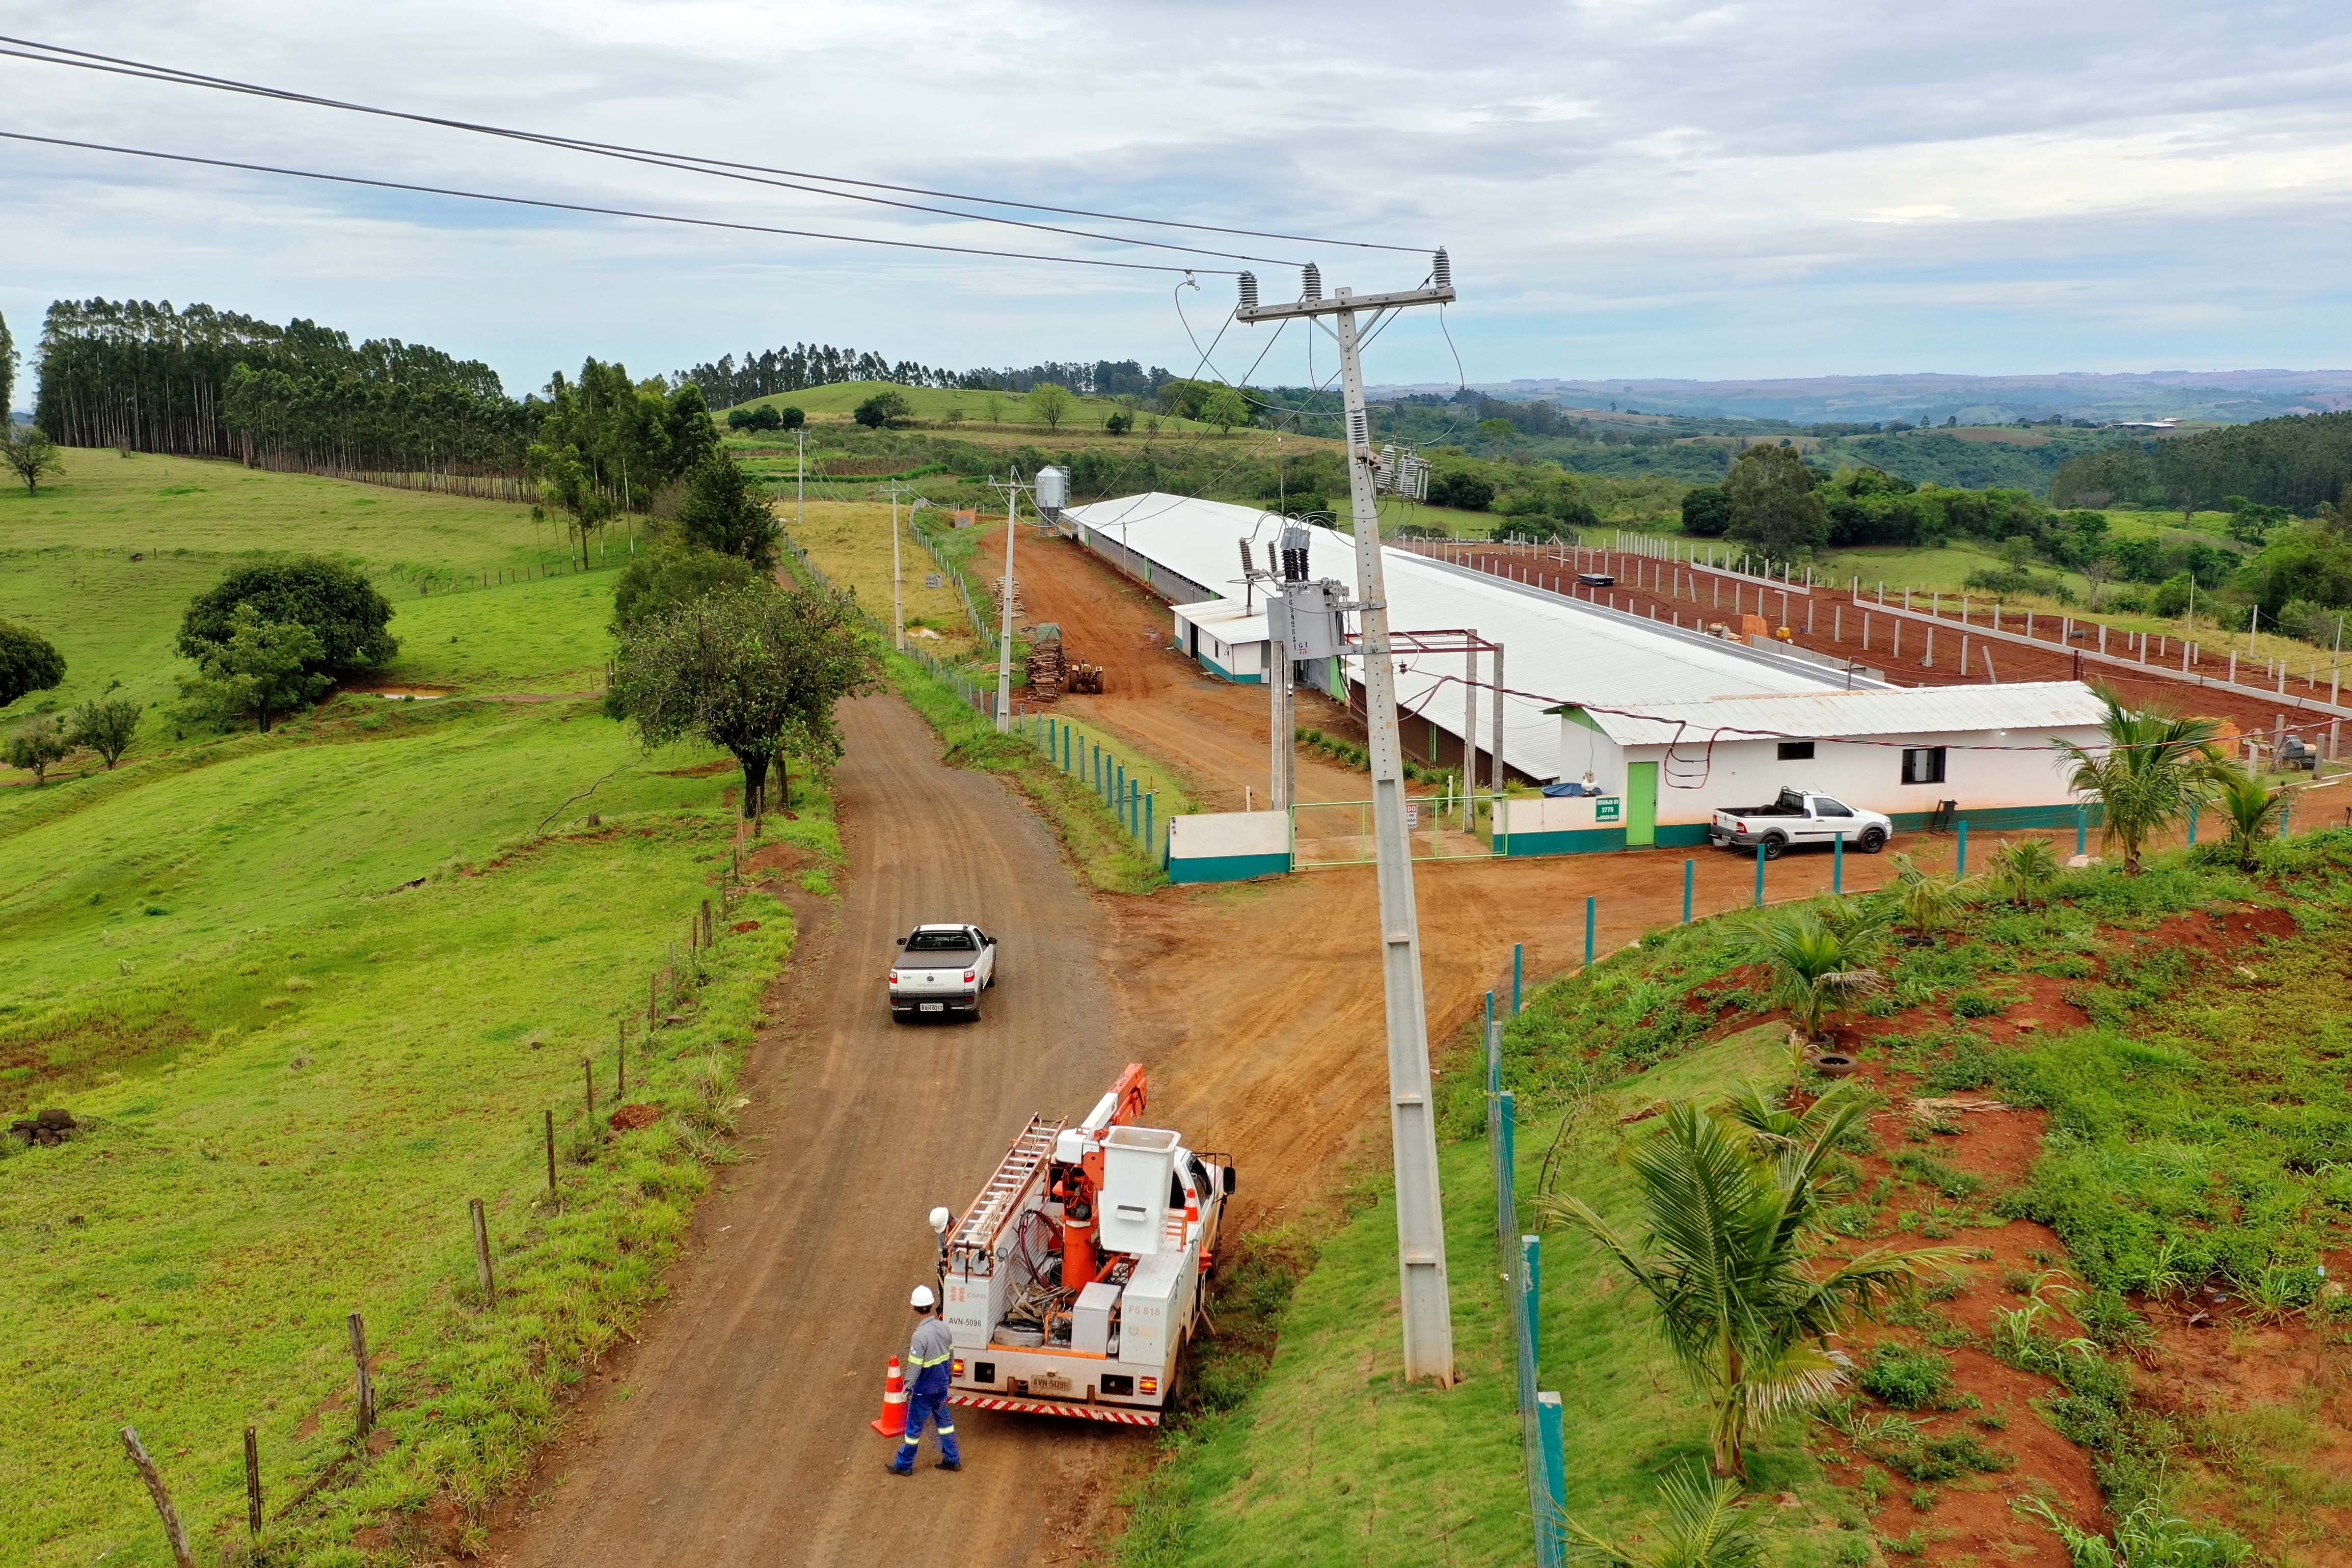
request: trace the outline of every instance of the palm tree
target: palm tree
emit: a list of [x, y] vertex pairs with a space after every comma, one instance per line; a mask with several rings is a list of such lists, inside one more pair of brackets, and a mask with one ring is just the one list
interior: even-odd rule
[[2214, 797], [2231, 824], [2225, 841], [2242, 870], [2259, 869], [2262, 844], [2276, 836], [2281, 816], [2286, 809], [2289, 795], [2285, 788], [2269, 789], [2242, 767], [2229, 763], [2216, 771]]
[[1597, 1564], [1603, 1568], [1753, 1568], [1763, 1562], [1763, 1544], [1744, 1508], [1742, 1486], [1735, 1479], [1708, 1478], [1695, 1467], [1676, 1469], [1661, 1479], [1657, 1487], [1666, 1517], [1650, 1521], [1654, 1545], [1628, 1546], [1607, 1540], [1579, 1522], [1568, 1521], [1568, 1558], [1570, 1562]]
[[1920, 868], [1910, 853], [1899, 853], [1890, 858], [1896, 872], [1895, 900], [1919, 940], [1926, 941], [1935, 931], [1951, 922], [1974, 897], [1980, 885], [1979, 879], [1932, 874]]
[[1745, 1477], [1747, 1445], [1761, 1424], [1832, 1397], [1846, 1376], [1850, 1361], [1832, 1343], [1856, 1316], [1867, 1317], [1916, 1277], [1950, 1263], [1955, 1249], [1874, 1250], [1816, 1272], [1807, 1242], [1822, 1229], [1820, 1173], [1838, 1143], [1868, 1112], [1867, 1100], [1836, 1089], [1808, 1110], [1769, 1134], [1688, 1100], [1668, 1108], [1656, 1132], [1636, 1144], [1628, 1157], [1646, 1218], [1646, 1232], [1637, 1246], [1580, 1199], [1564, 1196], [1547, 1201], [1548, 1213], [1589, 1233], [1653, 1300], [1672, 1352], [1712, 1406], [1710, 1447], [1714, 1474]]
[[1800, 910], [1765, 923], [1751, 939], [1751, 956], [1769, 969], [1773, 980], [1773, 1001], [1787, 1010], [1798, 1037], [1794, 1043], [1801, 1058], [1805, 1047], [1819, 1041], [1832, 1013], [1882, 985], [1883, 976], [1866, 963], [1885, 923], [1884, 916], [1864, 916], [1858, 906], [1847, 906], [1833, 925], [1811, 910]]
[[2103, 846], [2111, 841], [2121, 847], [2125, 872], [2138, 875], [2146, 839], [2206, 799], [2218, 769], [2223, 764], [2217, 720], [2184, 716], [2156, 708], [2134, 711], [2114, 688], [2102, 684], [2094, 687], [2105, 710], [2101, 721], [2105, 741], [2089, 748], [2066, 742], [2056, 742], [2062, 761], [2072, 763], [2068, 784], [2084, 800], [2096, 799], [2103, 806]]
[[2061, 876], [2063, 869], [2049, 839], [2028, 838], [2004, 843], [1991, 855], [1989, 882], [1993, 890], [2009, 903], [2023, 906], [2040, 901]]

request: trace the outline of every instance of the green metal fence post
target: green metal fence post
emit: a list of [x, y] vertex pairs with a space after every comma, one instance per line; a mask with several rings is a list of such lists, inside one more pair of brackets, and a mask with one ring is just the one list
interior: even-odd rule
[[1523, 997], [1524, 943], [1514, 943], [1514, 950], [1511, 1013], [1514, 1017], [1523, 1009]]
[[1960, 819], [1957, 825], [1957, 841], [1958, 845], [1956, 872], [1956, 877], [1963, 878], [1967, 875], [1968, 824], [1966, 819]]
[[1116, 790], [1120, 802], [1122, 819], [1125, 814], [1125, 803], [1128, 792], [1128, 784], [1123, 762], [1114, 759]]
[[2290, 795], [2282, 804], [2277, 837], [2283, 840], [2290, 837], [2293, 805], [2293, 800]]
[[1156, 837], [1154, 823], [1156, 792], [1145, 794], [1143, 805], [1144, 843], [1148, 852]]
[[1754, 905], [1759, 908], [1763, 906], [1765, 900], [1765, 877], [1766, 846], [1759, 842], [1756, 851]]
[[1833, 866], [1832, 894], [1843, 894], [1843, 854], [1844, 836], [1842, 832], [1833, 838]]
[[1537, 1409], [1543, 1472], [1543, 1498], [1537, 1522], [1539, 1563], [1559, 1563], [1565, 1556], [1564, 1500], [1565, 1474], [1563, 1407], [1558, 1392], [1541, 1391], [1537, 1394]]
[[1588, 895], [1586, 902], [1586, 914], [1584, 945], [1584, 964], [1589, 967], [1593, 962], [1595, 950], [1597, 920], [1597, 895]]
[[1498, 1196], [1503, 1205], [1498, 1216], [1503, 1235], [1507, 1237], [1517, 1232], [1515, 1193], [1516, 1147], [1516, 1102], [1514, 1090], [1501, 1089], [1496, 1096], [1499, 1137], [1496, 1155], [1501, 1180]]
[[1683, 924], [1691, 923], [1693, 917], [1693, 902], [1696, 858], [1686, 858], [1685, 881], [1683, 896]]
[[1519, 1238], [1520, 1259], [1519, 1280], [1523, 1310], [1528, 1326], [1528, 1342], [1531, 1359], [1539, 1366], [1539, 1309], [1541, 1273], [1540, 1236], [1523, 1233]]
[[2086, 854], [2087, 834], [2087, 807], [2078, 804], [2076, 810], [2076, 847], [2075, 852], [2078, 857]]
[[2197, 806], [2192, 805], [2189, 809], [2187, 844], [2190, 847], [2196, 846], [2199, 826], [2199, 812]]
[[1487, 1051], [1487, 1093], [1492, 1096], [1500, 1092], [1500, 1067], [1499, 1037], [1495, 1026], [1495, 994], [1491, 990], [1486, 994], [1485, 1024], [1482, 1037]]

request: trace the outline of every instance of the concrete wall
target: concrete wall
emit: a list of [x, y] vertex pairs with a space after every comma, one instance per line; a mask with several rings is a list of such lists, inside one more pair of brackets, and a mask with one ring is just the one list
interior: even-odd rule
[[1171, 881], [1179, 883], [1228, 880], [1286, 872], [1291, 869], [1291, 822], [1287, 812], [1257, 812], [1181, 815], [1170, 818], [1166, 867]]
[[1498, 803], [1496, 843], [1507, 856], [1554, 855], [1623, 848], [1625, 842], [1622, 796], [1507, 798]]

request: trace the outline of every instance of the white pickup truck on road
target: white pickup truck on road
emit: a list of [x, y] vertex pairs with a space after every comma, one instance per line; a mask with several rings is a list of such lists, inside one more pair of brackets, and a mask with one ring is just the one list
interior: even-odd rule
[[964, 924], [922, 924], [897, 942], [901, 951], [888, 972], [888, 995], [894, 1017], [951, 1013], [979, 1015], [981, 993], [995, 984], [996, 941], [975, 926]]
[[1864, 853], [1878, 853], [1892, 836], [1891, 819], [1883, 814], [1851, 806], [1818, 792], [1783, 788], [1774, 803], [1748, 808], [1718, 809], [1714, 813], [1709, 836], [1714, 847], [1760, 847], [1766, 859], [1775, 858], [1790, 846], [1846, 841]]

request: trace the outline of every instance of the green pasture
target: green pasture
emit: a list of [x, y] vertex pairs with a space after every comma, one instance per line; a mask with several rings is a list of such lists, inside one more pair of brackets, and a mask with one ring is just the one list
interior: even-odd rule
[[[1017, 426], [1038, 434], [1047, 433], [1047, 426], [1033, 410], [1026, 393], [916, 387], [883, 382], [834, 384], [752, 400], [740, 406], [798, 406], [814, 420], [849, 419], [859, 404], [880, 392], [894, 390], [908, 400], [917, 422], [951, 426], [958, 424], [979, 427]], [[1075, 403], [1061, 422], [1060, 432], [1070, 435], [1099, 430], [1103, 420], [1121, 407], [1114, 400], [1074, 394]], [[1163, 432], [1213, 431], [1215, 427], [1192, 420], [1158, 413], [1147, 407], [1137, 411], [1139, 437], [1143, 420], [1156, 416]], [[756, 433], [762, 442], [791, 441], [790, 432]]]
[[499, 587], [398, 600], [391, 629], [402, 641], [395, 662], [368, 678], [370, 684], [446, 686], [467, 692], [577, 692], [603, 689], [604, 662], [614, 646], [608, 633], [615, 572], [595, 572], [513, 583]]

